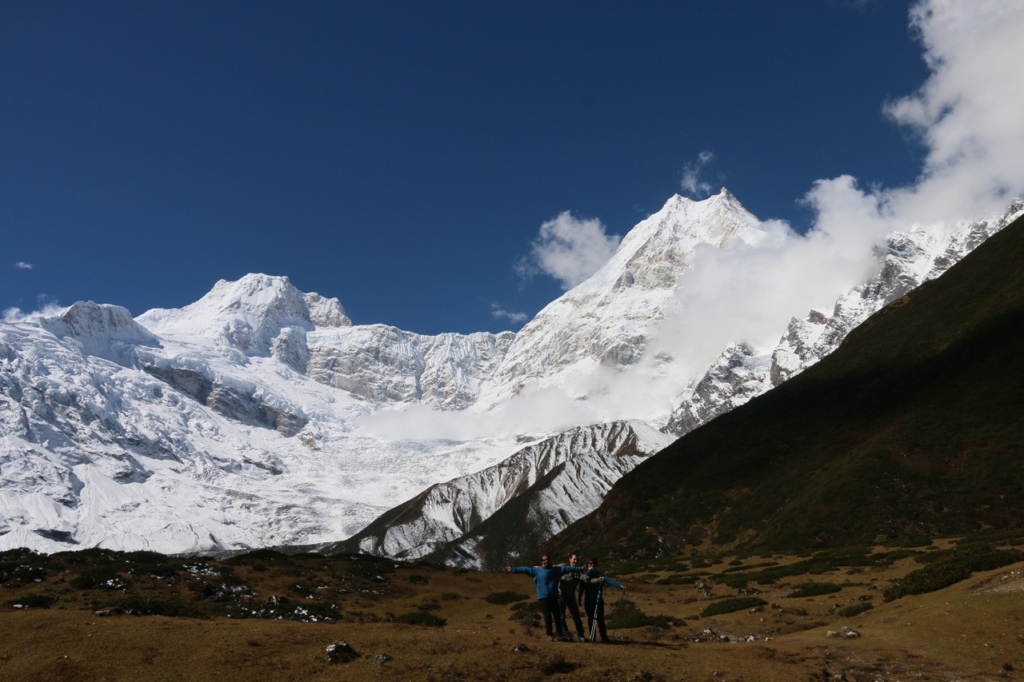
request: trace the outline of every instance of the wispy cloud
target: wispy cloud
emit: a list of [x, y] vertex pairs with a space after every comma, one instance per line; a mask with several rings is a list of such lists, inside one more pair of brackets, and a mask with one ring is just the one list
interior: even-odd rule
[[701, 151], [696, 160], [685, 165], [683, 171], [680, 185], [683, 192], [689, 197], [702, 199], [711, 195], [714, 189], [710, 183], [700, 178], [704, 167], [714, 159], [714, 154], [709, 151]]
[[26, 262], [20, 261], [15, 263], [15, 268], [25, 270], [30, 270], [34, 268], [34, 264]]
[[735, 241], [728, 249], [702, 249], [679, 284], [680, 314], [667, 319], [647, 347], [646, 368], [638, 367], [634, 382], [646, 371], [657, 375], [654, 357], [670, 355], [683, 364], [645, 384], [647, 395], [657, 395], [660, 381], [667, 395], [682, 388], [679, 382], [699, 377], [729, 342], [744, 342], [764, 351], [774, 346], [790, 317], [804, 317], [812, 308], [831, 307], [838, 296], [868, 279], [878, 266], [871, 249], [894, 230], [908, 230], [917, 223], [949, 228], [961, 220], [987, 218], [1003, 213], [1012, 198], [1024, 195], [1024, 116], [1024, 81], [1018, 70], [1024, 55], [1024, 4], [987, 0], [965, 4], [936, 0], [922, 0], [911, 8], [911, 24], [923, 46], [931, 74], [915, 94], [884, 104], [883, 110], [897, 124], [911, 127], [928, 150], [922, 170], [915, 183], [904, 187], [865, 187], [850, 175], [815, 181], [802, 200], [816, 213], [812, 229], [802, 236], [780, 221], [762, 224], [771, 236], [756, 245]]
[[525, 278], [543, 273], [559, 281], [564, 290], [570, 289], [588, 278], [610, 259], [615, 252], [621, 240], [620, 235], [608, 234], [602, 222], [597, 219], [577, 218], [567, 211], [542, 224], [538, 236], [532, 243], [530, 256], [521, 259], [515, 266], [517, 273]]
[[37, 310], [27, 313], [16, 307], [11, 307], [3, 310], [0, 314], [4, 322], [13, 323], [39, 319], [56, 316], [63, 312], [64, 308], [59, 303], [56, 299], [44, 294], [40, 294], [37, 299]]
[[529, 317], [526, 313], [520, 312], [513, 312], [506, 310], [499, 303], [495, 302], [491, 304], [492, 312], [492, 316], [496, 319], [506, 319], [513, 324], [520, 324], [526, 321]]

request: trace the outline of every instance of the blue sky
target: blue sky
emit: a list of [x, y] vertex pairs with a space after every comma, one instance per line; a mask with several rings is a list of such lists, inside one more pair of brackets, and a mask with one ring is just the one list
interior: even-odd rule
[[0, 36], [0, 309], [87, 300], [124, 305], [136, 315], [152, 307], [181, 307], [200, 298], [219, 279], [235, 279], [249, 272], [288, 275], [299, 289], [339, 298], [356, 324], [381, 322], [421, 333], [492, 331], [520, 326], [494, 310], [532, 315], [563, 291], [551, 276], [522, 277], [516, 270], [544, 223], [565, 211], [601, 221], [608, 233], [622, 235], [676, 192], [699, 198], [726, 185], [759, 218], [780, 218], [805, 231], [814, 217], [801, 199], [817, 180], [850, 173], [862, 187], [908, 185], [920, 175], [927, 148], [915, 134], [883, 113], [884, 105], [916, 92], [929, 75], [921, 42], [908, 22], [909, 1], [800, 0], [719, 2], [441, 2], [282, 2], [4, 3]]

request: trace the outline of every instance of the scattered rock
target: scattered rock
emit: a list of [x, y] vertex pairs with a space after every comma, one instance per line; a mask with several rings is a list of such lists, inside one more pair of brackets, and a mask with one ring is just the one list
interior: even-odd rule
[[377, 663], [382, 665], [394, 659], [386, 653], [380, 653], [374, 659]]
[[1002, 669], [1005, 671], [1009, 672], [1014, 670], [1014, 667], [1008, 662], [1004, 662], [1002, 665]]
[[524, 644], [519, 644], [512, 648], [512, 653], [526, 653], [531, 650]]
[[858, 638], [862, 635], [859, 632], [845, 626], [837, 631], [832, 631], [830, 630], [826, 632], [826, 637], [844, 638], [851, 639]]
[[327, 658], [330, 663], [347, 663], [360, 657], [359, 655], [346, 641], [338, 640], [326, 647]]

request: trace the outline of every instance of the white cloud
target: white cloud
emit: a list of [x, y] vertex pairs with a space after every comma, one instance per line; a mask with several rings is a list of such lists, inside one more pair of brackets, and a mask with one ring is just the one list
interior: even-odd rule
[[542, 224], [538, 236], [531, 245], [531, 256], [516, 263], [516, 271], [522, 276], [545, 274], [559, 281], [563, 289], [568, 290], [587, 279], [611, 258], [621, 241], [620, 235], [609, 235], [600, 220], [577, 218], [567, 211]]
[[952, 220], [991, 214], [1003, 209], [1010, 199], [1024, 192], [1024, 110], [1024, 78], [1020, 69], [1024, 54], [1024, 2], [987, 0], [957, 3], [946, 0], [925, 0], [911, 9], [911, 22], [925, 48], [925, 59], [933, 73], [916, 93], [888, 104], [884, 110], [894, 121], [914, 129], [929, 150], [921, 176], [914, 186], [891, 191], [884, 194], [885, 205], [897, 216], [920, 221]]
[[[665, 319], [650, 339], [643, 361], [625, 371], [587, 366], [561, 389], [526, 387], [515, 400], [489, 413], [442, 414], [425, 408], [408, 412], [410, 432], [389, 423], [387, 431], [449, 437], [555, 429], [627, 416], [643, 416], [675, 407], [673, 403], [690, 380], [700, 378], [729, 342], [744, 342], [764, 351], [776, 345], [791, 316], [803, 317], [813, 308], [831, 308], [837, 297], [870, 277], [878, 264], [871, 251], [889, 232], [921, 223], [944, 225], [1001, 214], [1013, 198], [1024, 194], [1024, 77], [1018, 67], [1024, 60], [1024, 2], [925, 0], [914, 5], [911, 15], [932, 74], [916, 93], [883, 106], [895, 123], [913, 128], [928, 151], [919, 178], [909, 186], [892, 188], [864, 187], [848, 175], [814, 181], [802, 200], [815, 212], [814, 226], [802, 236], [780, 220], [762, 223], [763, 239], [735, 240], [727, 249], [700, 248], [678, 291], [680, 314]], [[599, 221], [582, 221], [565, 214], [542, 227], [530, 266], [559, 278], [569, 286], [580, 281], [609, 257], [619, 239], [609, 240]], [[583, 268], [567, 266], [593, 242], [604, 256], [592, 259], [598, 264]], [[692, 179], [698, 189], [701, 158]], [[582, 393], [589, 397], [585, 402], [573, 399]], [[534, 421], [541, 414], [545, 424]]]
[[15, 268], [19, 269], [30, 270], [34, 268], [34, 265], [30, 263], [20, 261], [15, 263]]
[[680, 185], [684, 194], [693, 198], [706, 198], [713, 192], [713, 188], [711, 184], [701, 179], [701, 174], [704, 167], [714, 159], [713, 153], [709, 151], [701, 151], [694, 162], [689, 163], [684, 167]]
[[[931, 75], [916, 93], [883, 106], [895, 123], [912, 127], [928, 150], [921, 174], [910, 187], [864, 189], [850, 175], [816, 181], [802, 200], [816, 212], [813, 228], [805, 235], [798, 235], [783, 223], [765, 223], [774, 236], [755, 246], [735, 241], [728, 249], [703, 249], [682, 279], [678, 295], [683, 313], [665, 321], [648, 347], [646, 371], [653, 375], [654, 356], [668, 352], [687, 369], [661, 381], [666, 392], [678, 390], [681, 379], [698, 377], [730, 342], [745, 342], [763, 351], [774, 346], [790, 317], [803, 317], [814, 307], [830, 308], [838, 296], [869, 278], [877, 266], [871, 249], [893, 231], [907, 229], [916, 223], [949, 226], [961, 220], [986, 218], [1003, 213], [1012, 198], [1024, 195], [1024, 80], [1019, 67], [1024, 59], [1024, 3], [989, 0], [969, 3], [923, 0], [911, 9], [911, 22], [921, 40]], [[655, 392], [660, 381], [647, 379], [646, 386]]]
[[57, 316], [63, 313], [65, 308], [56, 301], [45, 295], [40, 295], [38, 302], [38, 309], [32, 312], [26, 313], [19, 308], [15, 307], [6, 308], [0, 315], [4, 322], [13, 323], [38, 320]]
[[495, 302], [491, 304], [492, 312], [492, 316], [496, 319], [506, 319], [513, 324], [520, 324], [524, 322], [528, 319], [528, 314], [521, 312], [512, 312], [505, 310], [499, 303]]
[[360, 426], [379, 437], [395, 440], [446, 439], [459, 441], [497, 436], [563, 431], [577, 425], [599, 421], [588, 406], [572, 402], [561, 389], [527, 387], [521, 394], [489, 412], [460, 411], [456, 412], [443, 412], [424, 405], [410, 405], [369, 414], [360, 419]]

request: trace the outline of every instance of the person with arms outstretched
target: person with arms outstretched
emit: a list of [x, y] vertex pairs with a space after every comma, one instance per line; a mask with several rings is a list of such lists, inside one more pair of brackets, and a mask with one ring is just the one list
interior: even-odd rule
[[[566, 615], [566, 609], [572, 619], [577, 632], [578, 641], [585, 642], [585, 634], [576, 597], [582, 573], [566, 573], [561, 576], [559, 583], [559, 607], [563, 625], [562, 637], [571, 639], [568, 619]], [[568, 565], [575, 567], [578, 563], [578, 555], [574, 553], [570, 557]]]
[[591, 558], [586, 567], [586, 571], [581, 578], [577, 603], [585, 605], [591, 642], [599, 631], [600, 640], [603, 644], [609, 642], [605, 624], [604, 611], [603, 588], [608, 586], [626, 591], [625, 586], [597, 571], [597, 558]]
[[570, 573], [577, 573], [582, 572], [583, 568], [576, 566], [564, 566], [552, 567], [548, 555], [542, 555], [539, 566], [529, 567], [525, 566], [511, 567], [506, 565], [504, 569], [506, 573], [521, 573], [529, 575], [535, 580], [536, 586], [537, 599], [544, 617], [546, 634], [550, 640], [561, 639], [564, 629], [558, 597], [559, 591], [558, 587], [561, 576]]

